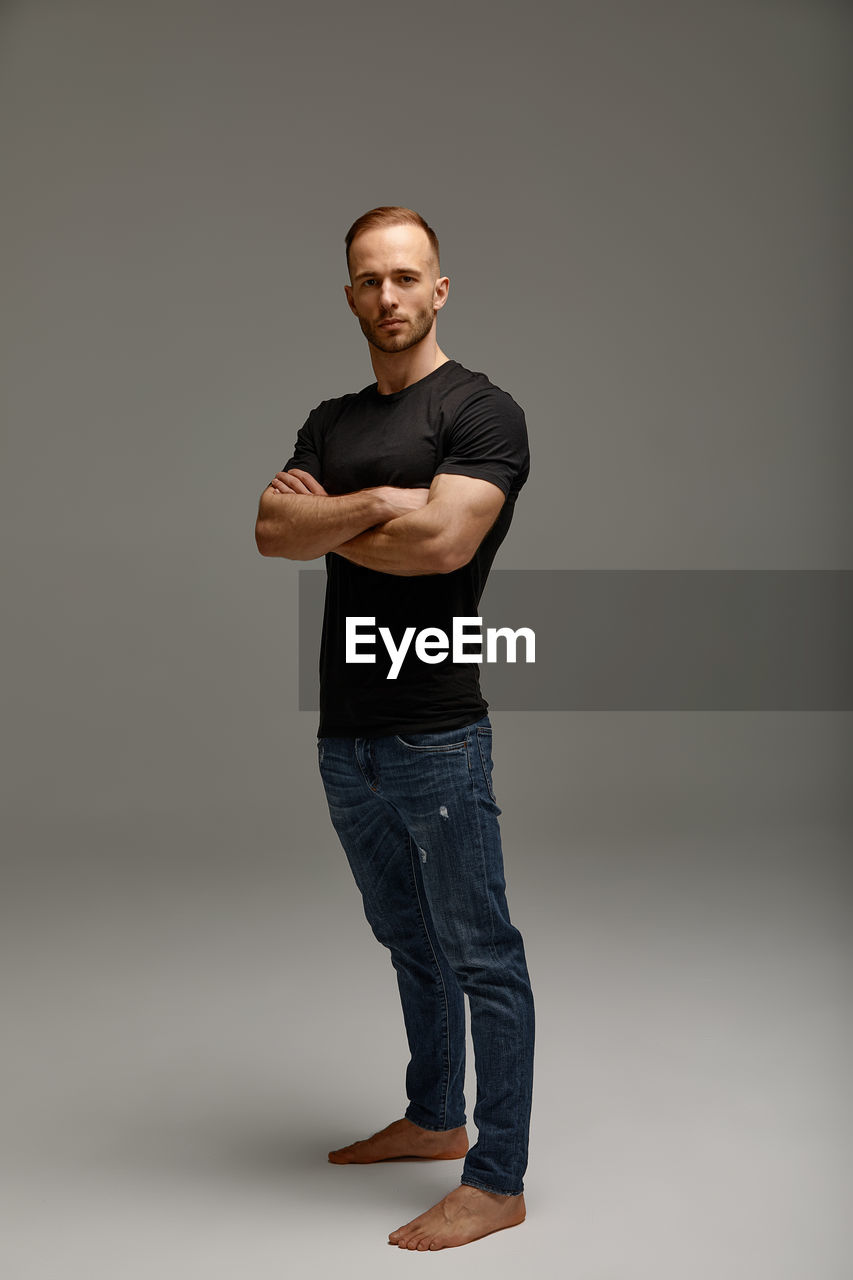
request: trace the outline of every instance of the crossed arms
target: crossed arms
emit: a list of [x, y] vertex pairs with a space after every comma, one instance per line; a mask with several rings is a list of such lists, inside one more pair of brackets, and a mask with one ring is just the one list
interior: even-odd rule
[[329, 496], [321, 484], [305, 470], [280, 471], [261, 496], [255, 532], [257, 546], [262, 555], [307, 561], [332, 551], [363, 567], [401, 576], [448, 573], [469, 562], [503, 506], [506, 497], [497, 485], [478, 478], [446, 474], [435, 476], [429, 490], [381, 486], [339, 496]]

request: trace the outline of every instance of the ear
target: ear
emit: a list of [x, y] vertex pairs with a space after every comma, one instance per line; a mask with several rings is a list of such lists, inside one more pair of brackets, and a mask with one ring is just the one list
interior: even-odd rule
[[351, 285], [345, 285], [344, 288], [345, 293], [349, 307], [353, 314], [357, 314], [353, 299], [353, 293]]
[[445, 276], [437, 279], [434, 285], [433, 302], [433, 307], [436, 312], [444, 306], [447, 299], [450, 284], [449, 277]]

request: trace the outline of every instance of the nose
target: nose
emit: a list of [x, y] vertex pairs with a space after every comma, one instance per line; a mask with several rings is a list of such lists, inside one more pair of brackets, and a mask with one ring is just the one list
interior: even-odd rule
[[392, 281], [386, 279], [382, 284], [380, 292], [380, 303], [383, 311], [391, 311], [397, 306], [397, 302]]

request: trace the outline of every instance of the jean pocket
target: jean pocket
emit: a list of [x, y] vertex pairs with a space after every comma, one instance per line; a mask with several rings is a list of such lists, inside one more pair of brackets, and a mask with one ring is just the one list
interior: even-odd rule
[[491, 751], [492, 741], [492, 731], [490, 727], [477, 728], [477, 741], [479, 754], [482, 766], [485, 783], [490, 799], [497, 804], [493, 786], [493, 764]]
[[[455, 729], [444, 731], [395, 735], [396, 741], [406, 748], [412, 751], [431, 752], [443, 752], [462, 751], [466, 749], [468, 741], [468, 735], [466, 730]], [[464, 736], [460, 739], [461, 732]]]

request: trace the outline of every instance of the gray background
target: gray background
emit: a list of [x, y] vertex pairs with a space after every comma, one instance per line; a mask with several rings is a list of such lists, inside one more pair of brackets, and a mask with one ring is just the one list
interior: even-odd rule
[[445, 351], [509, 389], [527, 411], [535, 462], [501, 568], [850, 568], [850, 8], [819, 2], [357, 5], [185, 0], [9, 0], [0, 11], [4, 640], [3, 1068], [4, 1274], [14, 1277], [203, 1277], [397, 1274], [408, 1265], [605, 1280], [847, 1280], [850, 1252], [843, 1211], [850, 1170], [850, 715], [795, 713], [497, 713], [496, 764], [512, 910], [525, 935], [538, 1004], [538, 1062], [526, 1225], [428, 1263], [407, 1264], [383, 1239], [456, 1182], [454, 1166], [328, 1167], [324, 1153], [401, 1115], [404, 1042], [392, 970], [370, 935], [326, 815], [314, 765], [315, 715], [297, 712], [296, 565], [261, 559], [251, 536], [258, 497], [314, 403], [372, 381], [365, 345], [344, 303], [343, 232], [366, 207], [389, 202], [416, 206], [438, 230], [452, 291], [439, 328]]

